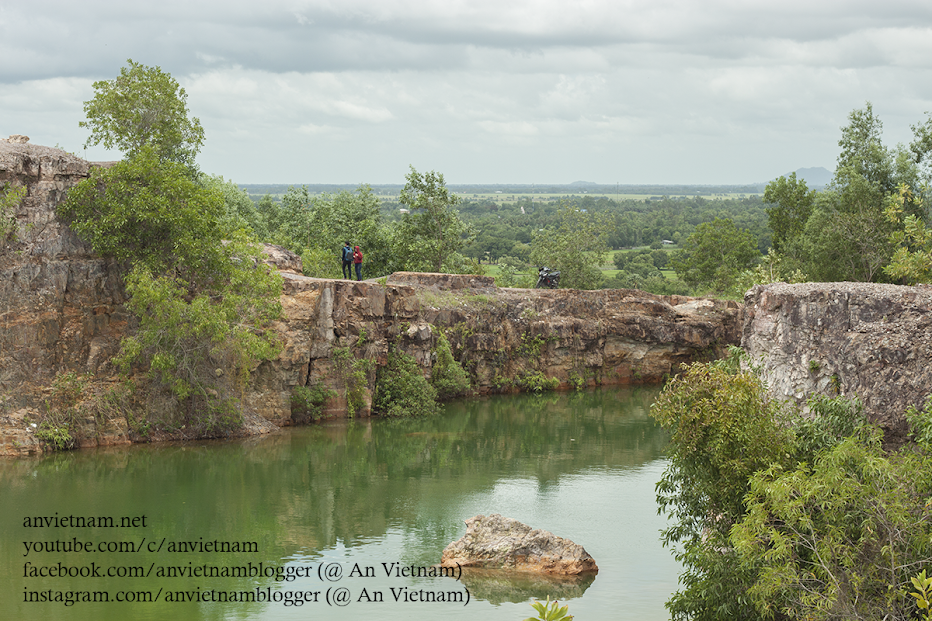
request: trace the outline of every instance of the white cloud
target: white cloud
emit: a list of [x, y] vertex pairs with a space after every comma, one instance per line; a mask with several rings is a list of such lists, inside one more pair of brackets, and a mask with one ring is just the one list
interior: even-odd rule
[[112, 78], [129, 58], [170, 71], [187, 90], [189, 108], [204, 124], [208, 140], [201, 158], [203, 168], [242, 181], [401, 182], [408, 163], [445, 171], [448, 180], [552, 182], [582, 178], [610, 182], [744, 182], [762, 180], [801, 166], [833, 165], [839, 128], [850, 110], [870, 99], [885, 122], [889, 142], [909, 140], [909, 129], [932, 105], [932, 4], [919, 2], [679, 0], [371, 0], [165, 1], [155, 4], [92, 0], [79, 4], [59, 0], [0, 6], [0, 133], [25, 133], [46, 144], [81, 145], [87, 133], [77, 127], [94, 80]]

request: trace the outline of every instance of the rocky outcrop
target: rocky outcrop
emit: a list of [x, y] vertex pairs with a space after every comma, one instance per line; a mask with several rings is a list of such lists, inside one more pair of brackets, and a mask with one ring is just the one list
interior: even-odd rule
[[[332, 362], [335, 349], [351, 350], [355, 356], [384, 366], [391, 345], [412, 354], [427, 374], [433, 365], [437, 338], [442, 330], [480, 393], [527, 390], [535, 380], [555, 378], [561, 387], [651, 383], [678, 371], [680, 363], [718, 356], [727, 345], [738, 342], [741, 311], [736, 303], [690, 298], [656, 296], [633, 290], [590, 291], [505, 289], [460, 287], [459, 283], [477, 277], [424, 274], [403, 276], [408, 285], [393, 285], [394, 274], [386, 284], [313, 278], [284, 273], [283, 320], [276, 325], [285, 344], [280, 358], [259, 368], [254, 389], [247, 398], [251, 407], [276, 424], [287, 424], [290, 416], [290, 396], [295, 386], [322, 382], [341, 394], [346, 389]], [[326, 413], [334, 415], [346, 410], [342, 396], [328, 404]], [[436, 288], [437, 281], [451, 286], [451, 291]], [[368, 389], [374, 388], [374, 373], [370, 373]]]
[[[555, 381], [562, 387], [656, 382], [678, 370], [680, 363], [717, 357], [727, 345], [739, 342], [742, 317], [737, 303], [673, 296], [658, 296], [632, 290], [593, 291], [497, 289], [487, 276], [399, 273], [380, 282], [318, 279], [301, 276], [300, 259], [281, 248], [267, 247], [268, 260], [279, 268], [284, 279], [282, 319], [271, 328], [279, 332], [282, 349], [278, 359], [259, 365], [243, 398], [248, 432], [258, 433], [296, 422], [291, 415], [291, 396], [296, 387], [323, 383], [339, 395], [326, 404], [325, 416], [345, 415], [345, 378], [335, 364], [334, 353], [348, 352], [353, 358], [371, 360], [363, 390], [369, 403], [376, 378], [375, 369], [386, 362], [390, 347], [399, 347], [415, 357], [427, 375], [433, 366], [438, 336], [442, 330], [479, 393], [531, 390], [543, 381]], [[57, 149], [0, 139], [0, 181], [28, 187], [28, 195], [15, 214], [18, 226], [15, 238], [0, 249], [0, 454], [16, 455], [41, 450], [29, 426], [41, 414], [56, 376], [72, 373], [89, 376], [88, 395], [104, 394], [117, 377], [109, 361], [134, 323], [125, 311], [122, 266], [97, 256], [56, 217], [56, 207], [70, 187], [88, 176], [92, 164]], [[127, 421], [88, 414], [84, 434], [87, 445], [129, 442]]]
[[535, 529], [516, 520], [496, 514], [488, 516], [478, 515], [466, 520], [467, 532], [462, 538], [448, 545], [443, 551], [441, 561], [443, 567], [498, 569], [559, 575], [576, 575], [599, 572], [594, 560], [582, 546], [543, 530]]
[[897, 442], [904, 440], [907, 429], [903, 413], [908, 406], [922, 406], [932, 391], [932, 288], [865, 283], [806, 283], [793, 285], [779, 284], [753, 287], [744, 298], [746, 306], [742, 345], [749, 355], [750, 364], [758, 365], [774, 396], [795, 402], [804, 407], [809, 394], [858, 396], [869, 418], [885, 429], [888, 441]]

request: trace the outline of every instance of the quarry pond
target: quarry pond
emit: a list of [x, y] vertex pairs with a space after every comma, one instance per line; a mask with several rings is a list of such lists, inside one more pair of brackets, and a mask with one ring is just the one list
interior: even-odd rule
[[[0, 602], [0, 618], [121, 619], [417, 619], [440, 618], [521, 620], [535, 613], [527, 602], [556, 595], [579, 620], [623, 619], [656, 620], [669, 618], [662, 604], [677, 587], [678, 565], [658, 539], [665, 520], [655, 512], [654, 487], [665, 466], [666, 436], [647, 414], [657, 386], [572, 393], [481, 398], [447, 404], [442, 416], [416, 420], [360, 419], [291, 429], [269, 436], [244, 440], [77, 451], [38, 458], [0, 461], [0, 547], [4, 552], [0, 580], [10, 588]], [[499, 513], [584, 545], [599, 566], [599, 575], [579, 581], [558, 582], [491, 575], [464, 575], [460, 579], [422, 575], [439, 561], [443, 547], [464, 535], [466, 517]]]

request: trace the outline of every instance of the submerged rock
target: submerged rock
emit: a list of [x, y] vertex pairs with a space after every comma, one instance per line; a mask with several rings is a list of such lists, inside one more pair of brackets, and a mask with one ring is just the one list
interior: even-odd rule
[[516, 520], [495, 514], [489, 516], [479, 515], [466, 520], [467, 532], [461, 539], [448, 545], [442, 553], [441, 565], [445, 567], [461, 566], [467, 568], [501, 569], [559, 575], [573, 575], [598, 572], [598, 568], [594, 560], [582, 546], [544, 530], [534, 529]]

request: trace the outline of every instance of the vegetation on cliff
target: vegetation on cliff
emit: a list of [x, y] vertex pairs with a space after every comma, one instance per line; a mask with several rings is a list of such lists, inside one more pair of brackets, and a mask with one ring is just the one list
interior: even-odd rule
[[238, 398], [255, 364], [278, 354], [272, 332], [262, 329], [279, 316], [280, 277], [262, 262], [260, 249], [240, 230], [233, 229], [222, 192], [194, 176], [194, 157], [204, 138], [197, 119], [188, 120], [184, 92], [167, 73], [131, 62], [116, 80], [95, 83], [95, 98], [86, 103], [93, 142], [123, 148], [127, 158], [112, 167], [93, 169], [89, 178], [70, 190], [58, 214], [101, 255], [126, 263], [127, 307], [138, 317], [138, 329], [124, 340], [114, 361], [129, 377], [134, 369], [147, 369], [151, 384], [150, 397], [164, 388], [179, 402], [172, 417], [156, 420], [136, 418], [138, 431], [161, 431], [186, 437], [226, 435], [243, 424]]
[[17, 226], [16, 216], [13, 210], [22, 200], [25, 197], [27, 189], [25, 186], [13, 187], [8, 183], [3, 183], [0, 187], [0, 244], [7, 242], [15, 233]]
[[676, 521], [663, 534], [665, 544], [675, 548], [684, 568], [680, 590], [666, 603], [674, 619], [913, 619], [917, 613], [911, 579], [932, 560], [932, 510], [927, 501], [932, 491], [932, 445], [928, 441], [932, 424], [932, 408], [909, 414], [917, 442], [892, 453], [883, 450], [880, 431], [866, 423], [855, 400], [819, 398], [809, 402], [810, 418], [794, 414], [770, 398], [755, 371], [740, 370], [733, 360], [692, 365], [681, 377], [670, 381], [652, 408], [652, 415], [671, 432], [670, 464], [657, 488], [660, 508]]

